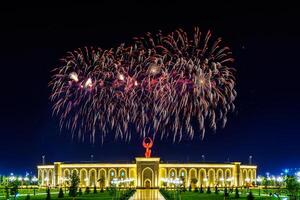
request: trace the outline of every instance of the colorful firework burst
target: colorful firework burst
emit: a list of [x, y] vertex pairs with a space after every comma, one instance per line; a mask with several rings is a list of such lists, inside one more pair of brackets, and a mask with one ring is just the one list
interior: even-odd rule
[[228, 113], [234, 109], [233, 102], [236, 96], [234, 69], [231, 65], [233, 61], [230, 49], [222, 44], [221, 39], [212, 40], [210, 31], [204, 35], [196, 28], [190, 38], [187, 33], [179, 29], [165, 36], [161, 31], [154, 35], [148, 33], [141, 37], [135, 37], [132, 45], [127, 46], [122, 44], [116, 48], [105, 50], [98, 48], [82, 48], [69, 53], [61, 60], [61, 64], [53, 71], [53, 75], [50, 85], [53, 91], [50, 98], [53, 103], [53, 112], [60, 117], [60, 126], [69, 129], [75, 135], [83, 140], [87, 137], [94, 142], [98, 135], [103, 141], [107, 134], [114, 134], [115, 137], [130, 140], [133, 134], [139, 133], [142, 137], [149, 136], [164, 138], [171, 136], [173, 141], [180, 140], [185, 136], [192, 139], [196, 133], [203, 138], [205, 134], [206, 126], [216, 130], [218, 124], [225, 126]]

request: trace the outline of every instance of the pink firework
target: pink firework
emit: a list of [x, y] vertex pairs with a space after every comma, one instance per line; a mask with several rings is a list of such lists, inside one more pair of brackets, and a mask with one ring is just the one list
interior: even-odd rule
[[227, 114], [235, 108], [233, 102], [236, 96], [234, 70], [231, 66], [233, 59], [230, 49], [222, 44], [221, 39], [212, 40], [210, 32], [203, 34], [196, 28], [190, 38], [187, 33], [180, 29], [165, 35], [160, 32], [154, 35], [148, 33], [141, 37], [134, 38], [133, 44], [129, 46], [122, 44], [116, 48], [105, 50], [98, 48], [82, 48], [69, 53], [61, 60], [61, 64], [56, 68], [50, 85], [52, 89], [51, 99], [53, 103], [53, 112], [60, 117], [60, 126], [66, 128], [83, 140], [88, 137], [92, 142], [98, 135], [103, 141], [106, 134], [114, 134], [115, 137], [130, 140], [132, 135], [137, 132], [143, 137], [147, 136], [172, 137], [174, 141], [181, 140], [184, 135], [193, 140], [195, 133], [204, 138], [206, 126], [216, 130], [218, 124], [225, 126], [227, 119]]

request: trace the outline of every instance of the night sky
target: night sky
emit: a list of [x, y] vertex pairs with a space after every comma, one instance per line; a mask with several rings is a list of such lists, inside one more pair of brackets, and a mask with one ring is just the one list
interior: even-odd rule
[[132, 37], [141, 35], [145, 32], [155, 32], [160, 29], [167, 33], [181, 27], [190, 32], [194, 26], [199, 26], [202, 31], [211, 30], [214, 36], [220, 36], [231, 47], [236, 60], [234, 66], [237, 70], [237, 86], [238, 96], [235, 102], [237, 110], [229, 116], [227, 126], [223, 129], [218, 129], [216, 133], [209, 132], [203, 141], [197, 138], [193, 141], [186, 140], [173, 144], [171, 140], [155, 141], [152, 155], [161, 157], [165, 161], [177, 161], [184, 162], [201, 160], [201, 154], [205, 155], [207, 161], [237, 161], [248, 162], [248, 156], [253, 154], [253, 160], [258, 166], [260, 174], [267, 172], [280, 173], [282, 168], [300, 167], [300, 127], [300, 112], [299, 53], [300, 39], [299, 22], [300, 18], [299, 9], [296, 5], [253, 4], [247, 3], [240, 4], [232, 3], [195, 3], [195, 1], [170, 1], [173, 3], [140, 3], [136, 2], [126, 3], [97, 4], [37, 5], [9, 5], [0, 7], [0, 84], [1, 88], [0, 99], [0, 174], [14, 172], [20, 173], [35, 172], [37, 164], [41, 162], [41, 155], [46, 154], [46, 162], [63, 161], [75, 161], [90, 160], [90, 154], [94, 154], [94, 160], [105, 162], [131, 162], [135, 156], [143, 156], [144, 151], [141, 145], [142, 139], [138, 136], [128, 143], [108, 138], [102, 146], [100, 141], [94, 144], [72, 140], [68, 131], [59, 129], [58, 118], [51, 113], [50, 90], [47, 85], [50, 80], [50, 71], [56, 66], [67, 51], [86, 46], [98, 46], [104, 48], [114, 47], [123, 42], [130, 42]]

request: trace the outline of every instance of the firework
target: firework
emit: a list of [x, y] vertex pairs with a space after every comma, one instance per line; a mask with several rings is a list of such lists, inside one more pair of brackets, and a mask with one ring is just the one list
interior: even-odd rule
[[50, 98], [53, 103], [53, 112], [60, 117], [60, 126], [69, 129], [76, 136], [83, 140], [88, 137], [94, 142], [97, 135], [103, 140], [107, 134], [114, 134], [115, 137], [130, 140], [132, 135], [138, 133], [143, 137], [147, 136], [172, 137], [173, 141], [180, 140], [185, 136], [192, 139], [196, 134], [204, 138], [206, 127], [216, 130], [218, 125], [225, 126], [227, 119], [227, 114], [235, 108], [233, 102], [236, 96], [234, 70], [231, 66], [233, 60], [230, 49], [222, 44], [221, 39], [212, 40], [210, 32], [202, 34], [197, 27], [189, 38], [187, 33], [179, 29], [165, 36], [161, 31], [153, 35], [149, 33], [142, 37], [134, 37], [132, 45], [127, 46], [122, 44], [116, 48], [105, 50], [98, 48], [82, 48], [69, 53], [62, 59], [60, 64], [53, 72], [53, 76], [50, 85], [53, 91]]

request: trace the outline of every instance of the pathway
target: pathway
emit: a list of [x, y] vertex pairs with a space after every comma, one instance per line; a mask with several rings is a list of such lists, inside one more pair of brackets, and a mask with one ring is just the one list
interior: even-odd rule
[[160, 193], [158, 189], [137, 189], [137, 190], [133, 196], [128, 200], [165, 200], [165, 199]]

